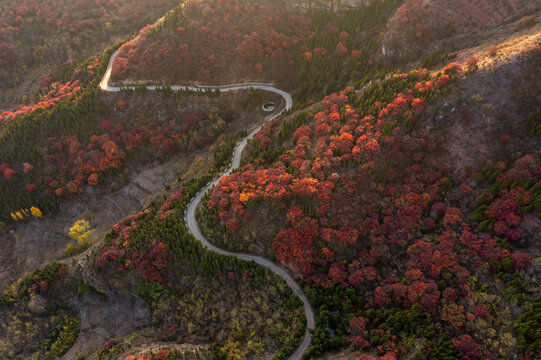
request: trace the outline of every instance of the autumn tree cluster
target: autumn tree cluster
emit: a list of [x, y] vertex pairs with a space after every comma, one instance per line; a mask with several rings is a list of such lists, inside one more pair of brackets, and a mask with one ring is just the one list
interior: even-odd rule
[[[447, 89], [461, 72], [462, 66], [453, 62], [432, 78], [425, 69], [392, 76], [356, 97], [353, 87], [327, 97], [311, 119], [300, 114], [281, 125], [272, 122], [254, 138], [249, 162], [236, 172], [223, 178], [210, 195], [205, 213], [222, 232], [211, 230], [210, 235], [226, 239], [226, 246], [249, 251], [258, 239], [249, 223], [254, 221], [260, 208], [275, 208], [286, 218], [276, 222], [287, 225], [275, 230], [271, 249], [282, 263], [289, 266], [309, 284], [308, 296], [315, 306], [320, 306], [319, 323], [311, 353], [315, 355], [347, 342], [359, 348], [376, 350], [385, 359], [394, 359], [411, 351], [400, 336], [406, 323], [400, 319], [381, 321], [390, 312], [375, 313], [379, 308], [419, 315], [420, 326], [407, 330], [426, 339], [422, 349], [417, 348], [417, 359], [482, 359], [498, 353], [502, 356], [513, 353], [516, 343], [511, 340], [498, 348], [473, 330], [480, 321], [498, 324], [498, 310], [481, 300], [476, 283], [477, 277], [497, 276], [510, 292], [524, 292], [524, 282], [517, 282], [530, 262], [530, 255], [511, 246], [526, 235], [519, 229], [524, 214], [541, 209], [540, 196], [541, 165], [539, 153], [532, 153], [517, 160], [510, 170], [500, 162], [488, 177], [477, 175], [480, 184], [485, 183], [487, 188], [456, 184], [445, 164], [438, 161], [438, 146], [442, 135], [422, 126], [428, 103]], [[474, 213], [449, 193], [478, 200], [481, 206]], [[333, 328], [334, 336], [327, 332]]]
[[141, 30], [139, 39], [135, 42], [129, 42], [121, 47], [113, 69], [113, 80], [122, 80], [129, 77], [156, 81], [162, 79], [184, 83], [196, 80], [206, 84], [218, 82], [225, 83], [243, 77], [247, 79], [264, 78], [261, 74], [271, 67], [275, 69], [295, 65], [295, 59], [291, 51], [295, 45], [314, 35], [311, 31], [311, 19], [304, 14], [294, 10], [281, 2], [269, 1], [264, 2], [231, 0], [217, 1], [202, 1], [196, 0], [187, 2], [183, 7], [177, 10], [178, 14], [170, 15], [164, 25], [153, 28], [149, 26]]
[[113, 66], [113, 80], [120, 84], [128, 84], [136, 79], [171, 84], [201, 83], [206, 84], [227, 84], [232, 82], [263, 81], [273, 82], [291, 90], [298, 101], [304, 103], [344, 87], [354, 72], [357, 77], [380, 71], [370, 58], [381, 51], [375, 38], [382, 31], [388, 18], [399, 4], [398, 0], [387, 0], [372, 3], [368, 6], [337, 13], [324, 8], [309, 10], [292, 6], [288, 1], [242, 1], [238, 0], [208, 1], [195, 0], [178, 7], [164, 18], [163, 22], [153, 27], [149, 26], [141, 30], [139, 37], [123, 45]]
[[[12, 185], [19, 184], [20, 191], [34, 198], [36, 204], [43, 196], [64, 197], [71, 196], [81, 193], [85, 185], [98, 186], [101, 178], [118, 172], [127, 159], [128, 154], [153, 154], [157, 157], [161, 157], [192, 142], [197, 146], [207, 145], [216, 135], [217, 126], [206, 126], [210, 118], [199, 112], [180, 112], [177, 119], [162, 123], [151, 123], [130, 128], [105, 120], [95, 129], [95, 133], [86, 139], [75, 136], [50, 137], [45, 144], [37, 147], [41, 157], [37, 162], [40, 166], [36, 168], [28, 162], [20, 164], [1, 163], [0, 168], [3, 174], [1, 182]], [[194, 139], [192, 134], [198, 134]]]
[[3, 124], [17, 117], [22, 116], [38, 109], [46, 109], [52, 107], [58, 102], [76, 93], [81, 90], [80, 83], [77, 79], [77, 81], [71, 82], [64, 84], [55, 83], [50, 86], [51, 90], [42, 97], [38, 103], [27, 106], [22, 106], [12, 111], [6, 111], [0, 114], [0, 124]]

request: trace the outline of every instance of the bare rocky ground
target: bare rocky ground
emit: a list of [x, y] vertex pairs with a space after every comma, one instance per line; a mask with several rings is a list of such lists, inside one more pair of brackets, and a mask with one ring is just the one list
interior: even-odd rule
[[[479, 59], [478, 67], [455, 86], [452, 92], [433, 105], [441, 107], [438, 115], [433, 119], [428, 121], [426, 125], [443, 130], [445, 139], [443, 154], [450, 167], [455, 168], [455, 175], [460, 179], [468, 175], [468, 170], [477, 168], [486, 162], [509, 158], [519, 158], [525, 149], [535, 149], [539, 144], [539, 138], [528, 137], [525, 119], [531, 113], [539, 109], [541, 101], [541, 78], [538, 72], [541, 61], [541, 56], [532, 52], [535, 47], [541, 45], [541, 23], [533, 28], [517, 34], [497, 36], [491, 43], [459, 52], [456, 61], [463, 64], [470, 58], [475, 57]], [[497, 47], [497, 54], [493, 56], [489, 55], [489, 48], [493, 46]], [[510, 135], [510, 141], [501, 141], [504, 135]]]
[[130, 294], [123, 294], [115, 292], [108, 292], [103, 294], [85, 294], [74, 300], [72, 304], [80, 309], [80, 333], [76, 343], [72, 347], [62, 358], [66, 360], [73, 359], [80, 353], [96, 348], [102, 345], [110, 339], [128, 335], [138, 328], [142, 328], [149, 324], [151, 319], [151, 313], [149, 308], [145, 301], [138, 297]]
[[[70, 305], [79, 310], [79, 315], [81, 322], [81, 330], [77, 341], [62, 359], [73, 359], [77, 354], [97, 348], [110, 339], [129, 335], [135, 330], [144, 328], [151, 323], [151, 312], [148, 304], [137, 295], [128, 293], [114, 287], [93, 272], [91, 259], [87, 258], [91, 251], [99, 245], [101, 241], [97, 241], [93, 247], [73, 259], [76, 265], [76, 271], [81, 272], [78, 276], [85, 279], [98, 293], [85, 294], [81, 297], [73, 299]], [[111, 227], [126, 216], [145, 207], [151, 200], [160, 198], [166, 193], [165, 186], [175, 181], [176, 174], [186, 174], [190, 177], [198, 177], [207, 171], [212, 160], [208, 156], [208, 151], [201, 151], [193, 154], [183, 154], [166, 163], [149, 167], [134, 175], [130, 182], [117, 191], [110, 194], [105, 194], [99, 198], [91, 197], [91, 204], [82, 204], [87, 207], [79, 209], [89, 213], [93, 223], [97, 224], [96, 229], [96, 238], [101, 240]], [[72, 218], [63, 219], [69, 229]], [[81, 206], [82, 201], [77, 201], [74, 207]], [[75, 211], [74, 216], [80, 216], [81, 212]]]

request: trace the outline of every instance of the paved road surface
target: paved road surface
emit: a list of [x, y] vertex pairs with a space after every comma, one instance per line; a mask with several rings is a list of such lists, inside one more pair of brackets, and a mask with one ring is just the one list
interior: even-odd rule
[[[209, 242], [203, 235], [196, 219], [196, 210], [206, 192], [218, 184], [222, 177], [228, 175], [240, 166], [242, 152], [248, 142], [267, 122], [271, 121], [277, 117], [284, 111], [292, 108], [292, 98], [290, 94], [274, 87], [273, 84], [265, 83], [245, 83], [241, 84], [236, 84], [216, 86], [193, 86], [171, 85], [171, 89], [176, 91], [181, 90], [205, 90], [209, 89], [224, 92], [249, 89], [256, 89], [268, 91], [278, 94], [284, 98], [285, 102], [285, 107], [279, 112], [266, 118], [265, 123], [259, 126], [255, 129], [238, 143], [234, 150], [233, 157], [230, 165], [226, 172], [201, 189], [188, 205], [186, 211], [185, 218], [185, 222], [190, 233], [208, 249], [217, 253], [236, 257], [246, 261], [253, 261], [269, 269], [276, 274], [283, 278], [292, 289], [302, 300], [307, 321], [307, 329], [305, 336], [303, 341], [297, 349], [288, 359], [293, 360], [301, 359], [302, 353], [310, 346], [311, 340], [311, 335], [308, 330], [315, 328], [314, 312], [301, 287], [282, 267], [264, 258], [247, 254], [230, 252], [220, 249]], [[106, 72], [99, 86], [103, 91], [117, 92], [122, 89], [119, 87], [108, 86], [111, 75], [112, 66], [118, 52], [118, 49], [112, 55]], [[147, 90], [156, 90], [160, 86], [147, 86]], [[122, 88], [136, 89], [133, 86]]]

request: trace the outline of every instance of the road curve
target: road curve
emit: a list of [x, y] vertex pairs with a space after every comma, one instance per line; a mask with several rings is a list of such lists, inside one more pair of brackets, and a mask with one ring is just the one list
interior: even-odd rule
[[[203, 90], [218, 90], [221, 92], [250, 89], [257, 89], [272, 92], [282, 96], [285, 101], [285, 107], [281, 111], [266, 118], [264, 123], [260, 125], [238, 143], [234, 150], [232, 160], [230, 166], [222, 175], [215, 179], [198, 192], [196, 196], [191, 200], [187, 207], [185, 215], [185, 221], [188, 231], [209, 250], [214, 251], [220, 254], [231, 256], [247, 261], [252, 261], [271, 270], [274, 273], [283, 278], [286, 282], [299, 297], [302, 301], [307, 321], [307, 327], [304, 339], [296, 351], [287, 359], [292, 360], [299, 360], [305, 350], [307, 350], [311, 342], [311, 336], [309, 329], [315, 329], [315, 319], [314, 312], [300, 285], [280, 266], [267, 259], [260, 257], [242, 253], [229, 252], [219, 248], [212, 244], [206, 239], [201, 230], [196, 219], [196, 211], [204, 195], [211, 189], [218, 184], [221, 178], [232, 173], [236, 169], [240, 166], [242, 152], [247, 144], [248, 140], [252, 139], [256, 133], [260, 131], [265, 124], [273, 120], [292, 107], [292, 98], [290, 94], [282, 90], [275, 88], [271, 83], [244, 83], [242, 84], [236, 84], [216, 86], [190, 86], [174, 85], [170, 86], [172, 90], [190, 90], [194, 91]], [[122, 91], [120, 87], [114, 87], [109, 85], [112, 67], [118, 51], [118, 50], [112, 54], [105, 74], [99, 85], [103, 91], [114, 92]], [[147, 90], [156, 90], [160, 88], [159, 86], [147, 86]], [[135, 89], [135, 86], [122, 87], [122, 89]]]

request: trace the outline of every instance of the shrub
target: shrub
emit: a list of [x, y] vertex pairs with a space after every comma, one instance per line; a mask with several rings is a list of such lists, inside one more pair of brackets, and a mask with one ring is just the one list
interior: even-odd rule
[[498, 49], [496, 46], [493, 46], [489, 48], [488, 53], [489, 56], [494, 57], [497, 55]]
[[85, 220], [79, 220], [74, 223], [74, 225], [70, 228], [69, 235], [72, 239], [76, 240], [76, 244], [68, 244], [64, 252], [65, 256], [71, 257], [82, 252], [87, 249], [90, 245], [91, 239], [96, 230], [90, 230], [90, 223]]
[[60, 357], [66, 353], [73, 345], [78, 337], [79, 327], [79, 320], [75, 317], [67, 315], [59, 322], [59, 332], [58, 336], [56, 340], [51, 346], [51, 354], [55, 356]]

